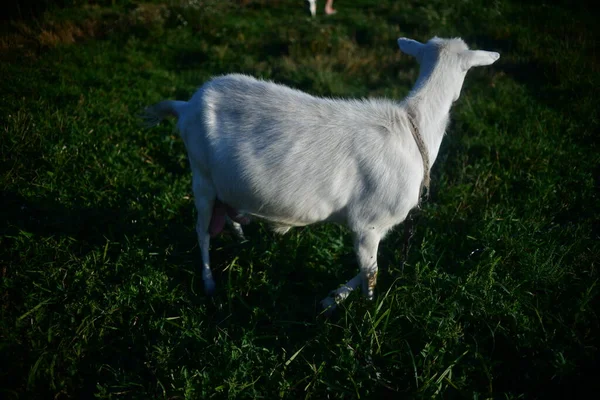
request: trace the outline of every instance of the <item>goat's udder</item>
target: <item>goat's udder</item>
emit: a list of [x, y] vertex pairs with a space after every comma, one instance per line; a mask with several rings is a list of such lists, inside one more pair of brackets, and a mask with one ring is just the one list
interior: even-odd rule
[[221, 233], [224, 227], [227, 215], [230, 219], [243, 225], [247, 224], [250, 222], [248, 217], [240, 214], [237, 210], [226, 204], [217, 199], [216, 199], [214, 203], [211, 220], [209, 227], [209, 234], [214, 237]]

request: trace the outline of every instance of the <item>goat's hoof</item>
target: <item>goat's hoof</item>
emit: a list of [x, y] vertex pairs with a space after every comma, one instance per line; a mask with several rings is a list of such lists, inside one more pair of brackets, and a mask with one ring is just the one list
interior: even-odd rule
[[239, 241], [243, 242], [246, 241], [246, 238], [243, 232], [239, 232], [237, 231], [236, 230], [235, 235]]
[[331, 317], [333, 313], [336, 309], [337, 307], [337, 303], [333, 296], [328, 296], [328, 297], [322, 300], [321, 302], [321, 306], [323, 310], [322, 314], [327, 318]]
[[204, 286], [205, 294], [210, 297], [211, 297], [214, 295], [216, 286], [213, 280], [204, 282]]

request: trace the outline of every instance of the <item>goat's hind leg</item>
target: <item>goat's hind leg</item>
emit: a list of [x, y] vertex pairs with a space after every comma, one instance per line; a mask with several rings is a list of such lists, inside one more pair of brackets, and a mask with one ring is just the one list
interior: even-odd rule
[[230, 224], [236, 235], [240, 240], [245, 240], [245, 237], [242, 226], [248, 224], [251, 220], [245, 215], [241, 214], [233, 208], [225, 204], [225, 206], [227, 213], [226, 220], [228, 224]]
[[228, 216], [227, 217], [227, 223], [230, 224], [236, 236], [242, 241], [246, 239], [243, 230], [242, 226], [240, 223], [233, 220]]
[[209, 255], [210, 237], [209, 226], [210, 226], [213, 209], [216, 197], [216, 193], [210, 181], [203, 178], [194, 173], [193, 180], [193, 188], [195, 205], [197, 210], [197, 217], [196, 230], [202, 258], [202, 276], [204, 284], [205, 293], [213, 296], [215, 288], [215, 284], [210, 267], [210, 259]]

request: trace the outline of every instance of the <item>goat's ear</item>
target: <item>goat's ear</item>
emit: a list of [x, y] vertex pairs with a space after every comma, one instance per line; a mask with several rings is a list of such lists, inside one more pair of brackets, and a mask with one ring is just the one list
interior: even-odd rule
[[422, 56], [424, 45], [421, 43], [415, 40], [407, 38], [399, 38], [398, 43], [400, 50], [405, 53], [414, 56], [420, 62]]
[[493, 63], [500, 58], [500, 53], [478, 50], [467, 50], [461, 53], [463, 59], [463, 63], [464, 69], [468, 69], [472, 67], [489, 65]]

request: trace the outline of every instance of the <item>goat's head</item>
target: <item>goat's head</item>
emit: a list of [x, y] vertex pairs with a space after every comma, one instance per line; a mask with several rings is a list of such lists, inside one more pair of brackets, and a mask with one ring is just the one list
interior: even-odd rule
[[456, 101], [459, 97], [466, 73], [471, 67], [489, 65], [493, 63], [500, 57], [499, 53], [479, 50], [470, 50], [463, 40], [459, 38], [451, 39], [445, 39], [434, 37], [424, 44], [412, 39], [404, 38], [398, 38], [398, 44], [401, 50], [405, 53], [414, 56], [417, 60], [421, 67], [421, 77], [430, 77], [434, 72], [444, 74], [444, 78], [445, 86], [451, 90], [453, 94], [453, 101]]

